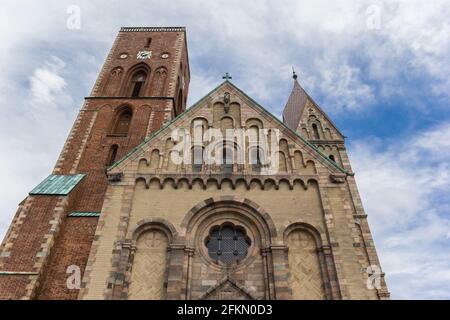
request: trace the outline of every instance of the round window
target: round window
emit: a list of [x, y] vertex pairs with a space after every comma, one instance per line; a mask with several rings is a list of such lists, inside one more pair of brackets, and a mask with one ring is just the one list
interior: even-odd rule
[[213, 227], [210, 231], [208, 236], [205, 240], [205, 244], [208, 250], [209, 256], [217, 263], [221, 262], [228, 265], [241, 262], [247, 255], [252, 240], [246, 235], [246, 229], [232, 225], [225, 224], [219, 227]]

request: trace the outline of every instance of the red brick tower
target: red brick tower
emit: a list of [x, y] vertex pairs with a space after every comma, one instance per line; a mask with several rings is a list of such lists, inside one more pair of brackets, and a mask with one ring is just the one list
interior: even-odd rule
[[181, 27], [163, 28], [122, 28], [104, 64], [90, 96], [86, 98], [62, 151], [52, 174], [34, 189], [20, 205], [0, 249], [0, 299], [77, 299], [78, 289], [69, 289], [66, 284], [69, 266], [79, 266], [83, 275], [102, 206], [107, 185], [106, 167], [122, 157], [139, 144], [148, 136], [185, 109], [190, 77], [185, 28]]

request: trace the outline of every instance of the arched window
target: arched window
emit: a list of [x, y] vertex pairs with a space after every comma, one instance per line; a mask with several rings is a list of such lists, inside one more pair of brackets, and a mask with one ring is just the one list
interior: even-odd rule
[[219, 227], [213, 227], [205, 240], [205, 244], [208, 249], [208, 253], [211, 258], [217, 262], [221, 262], [228, 265], [241, 262], [247, 255], [251, 242], [250, 238], [246, 235], [246, 231], [242, 228], [227, 224]]
[[333, 161], [334, 162], [336, 162], [335, 159], [334, 155], [329, 155], [329, 159]]
[[115, 161], [117, 156], [118, 146], [119, 145], [115, 144], [111, 146], [108, 156], [106, 164], [108, 167], [114, 164]]
[[139, 97], [141, 93], [143, 90], [147, 77], [147, 73], [144, 71], [137, 71], [133, 76], [131, 82], [131, 96], [134, 97]]
[[261, 150], [260, 145], [261, 147], [259, 132], [259, 127], [255, 125], [254, 125], [249, 128], [248, 134], [249, 138], [249, 158], [250, 162], [254, 169], [258, 169], [260, 168], [262, 164], [261, 157], [262, 157]]
[[203, 159], [203, 147], [200, 145], [195, 145], [192, 149], [192, 167], [194, 172], [200, 172], [202, 171]]
[[256, 170], [260, 169], [262, 167], [263, 163], [263, 153], [260, 147], [251, 147], [250, 150], [249, 159], [253, 169]]
[[145, 48], [149, 48], [151, 44], [152, 40], [152, 38], [147, 38]]
[[233, 162], [234, 156], [233, 147], [228, 143], [225, 141], [223, 142], [222, 153], [222, 170], [226, 173], [232, 173], [233, 169]]
[[318, 128], [316, 124], [312, 124], [312, 128], [314, 133], [314, 138], [318, 140], [319, 138], [320, 140], [320, 137]]
[[126, 109], [120, 112], [116, 120], [112, 133], [115, 135], [127, 135], [129, 130], [130, 122], [131, 124], [132, 113], [131, 109], [127, 108]]

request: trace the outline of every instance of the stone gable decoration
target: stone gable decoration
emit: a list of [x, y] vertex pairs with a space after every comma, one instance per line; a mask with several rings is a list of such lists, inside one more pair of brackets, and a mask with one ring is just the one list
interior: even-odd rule
[[[185, 28], [128, 27], [122, 28], [108, 56], [90, 96], [86, 98], [52, 174], [21, 203], [0, 249], [0, 299], [7, 299], [210, 300], [311, 299], [315, 300], [362, 299], [388, 299], [389, 295], [346, 150], [344, 136], [301, 86], [296, 75], [281, 121], [232, 82], [232, 77], [226, 72], [222, 82], [191, 107], [186, 108], [190, 74]], [[68, 288], [68, 270], [78, 270], [77, 286]], [[368, 285], [369, 276], [376, 281]]]

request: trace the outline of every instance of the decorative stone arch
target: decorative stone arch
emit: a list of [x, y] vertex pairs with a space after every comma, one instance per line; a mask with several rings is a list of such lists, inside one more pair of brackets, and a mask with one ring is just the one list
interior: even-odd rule
[[295, 178], [292, 183], [294, 190], [297, 184], [301, 186], [304, 190], [307, 190], [307, 186], [304, 180], [300, 178]]
[[258, 178], [252, 178], [248, 184], [249, 189], [251, 189], [252, 184], [253, 185], [257, 185], [259, 186], [259, 190], [264, 190], [264, 181], [260, 181], [262, 180]]
[[222, 125], [222, 121], [225, 119], [231, 119], [232, 123], [232, 128], [236, 128], [237, 121], [233, 115], [229, 114], [224, 114], [226, 115], [222, 115], [219, 120], [220, 126]]
[[114, 109], [114, 114], [108, 128], [108, 133], [110, 134], [114, 134], [118, 133], [116, 131], [118, 126], [118, 122], [120, 121], [122, 116], [129, 113], [130, 119], [129, 118], [130, 123], [128, 125], [128, 130], [127, 135], [131, 127], [131, 123], [133, 120], [134, 113], [134, 109], [132, 105], [127, 103], [119, 106]]
[[122, 66], [115, 66], [108, 75], [106, 80], [103, 86], [103, 95], [106, 96], [113, 96], [116, 91], [120, 88], [122, 79], [123, 77], [124, 70]]
[[278, 235], [276, 227], [270, 215], [262, 208], [251, 200], [235, 196], [220, 196], [207, 199], [199, 203], [190, 210], [187, 213], [181, 223], [180, 228], [180, 236], [185, 238], [187, 242], [192, 241], [191, 237], [194, 229], [202, 220], [206, 219], [211, 211], [222, 208], [232, 208], [241, 214], [247, 215], [251, 219], [259, 224], [259, 226], [263, 244], [269, 247], [271, 243], [276, 243]]
[[152, 108], [152, 106], [146, 103], [141, 105], [140, 105], [136, 107], [136, 110], [142, 110], [150, 108]]
[[152, 96], [162, 96], [166, 88], [167, 82], [167, 78], [169, 73], [168, 70], [165, 66], [159, 66], [155, 71], [152, 78], [152, 86], [151, 84], [152, 90]]
[[114, 109], [114, 108], [111, 104], [107, 103], [102, 105], [97, 109], [97, 112], [104, 111], [104, 110], [112, 112]]
[[[205, 148], [204, 153], [205, 159], [217, 159], [217, 157], [222, 157], [223, 155], [222, 153], [224, 149], [232, 149], [232, 155], [233, 159], [232, 166], [239, 166], [240, 162], [241, 164], [245, 158], [245, 151], [240, 144], [233, 140], [229, 139], [230, 140], [224, 138], [223, 140], [214, 141]], [[221, 153], [218, 156], [217, 152]], [[215, 165], [215, 162], [214, 163], [211, 165]]]
[[243, 184], [247, 190], [250, 188], [250, 184], [246, 179], [242, 178], [238, 178], [237, 180], [236, 178], [235, 184], [235, 188], [237, 187], [241, 184]]
[[[273, 258], [278, 236], [276, 227], [269, 214], [257, 204], [250, 200], [236, 196], [220, 196], [207, 199], [199, 203], [187, 212], [180, 225], [178, 241], [184, 247], [178, 251], [177, 260], [171, 261], [171, 267], [175, 267], [180, 261], [184, 261], [188, 269], [186, 279], [192, 279], [185, 282], [180, 278], [178, 283], [169, 283], [168, 291], [179, 291], [178, 286], [182, 286], [181, 293], [173, 294], [170, 298], [180, 298], [185, 291], [187, 299], [196, 298], [206, 298], [214, 292], [213, 296], [220, 297], [232, 287], [241, 298], [243, 293], [236, 286], [227, 282], [226, 288], [221, 286], [220, 278], [216, 278], [220, 285], [213, 284], [208, 294], [200, 293], [198, 289], [194, 289], [201, 280], [198, 276], [198, 272], [203, 265], [207, 266], [216, 277], [222, 275], [227, 269], [230, 276], [244, 272], [249, 268], [253, 268], [256, 273], [264, 275], [258, 281], [258, 285], [263, 287], [265, 291], [259, 291], [257, 298], [263, 298], [270, 299], [276, 296], [276, 288], [274, 270], [274, 265], [278, 263]], [[221, 261], [216, 261], [212, 258], [206, 243], [211, 230], [225, 225], [228, 226], [232, 225], [242, 229], [249, 240], [248, 252], [237, 263], [232, 261], [229, 265]], [[224, 292], [219, 293], [222, 289]]]
[[191, 187], [191, 188], [196, 186], [197, 184], [199, 185], [201, 189], [205, 189], [206, 188], [206, 184], [204, 180], [200, 178], [195, 178], [192, 180]]
[[173, 189], [177, 189], [178, 186], [174, 178], [168, 177], [164, 179], [162, 183], [160, 183], [160, 189], [163, 189], [167, 186], [171, 186]]
[[299, 221], [286, 223], [280, 227], [279, 232], [280, 235], [283, 235], [283, 242], [286, 243], [287, 236], [293, 231], [296, 230], [303, 230], [309, 232], [314, 238], [318, 247], [322, 247], [323, 243], [327, 243], [325, 233], [320, 231], [321, 227], [316, 227], [312, 225], [301, 220], [297, 220]]
[[190, 123], [190, 128], [191, 136], [195, 136], [194, 135], [195, 130], [196, 126], [194, 126], [200, 122], [201, 122], [202, 130], [202, 134], [205, 135], [205, 134], [209, 128], [210, 124], [210, 123], [206, 117], [202, 116], [198, 116], [194, 118], [193, 118]]
[[185, 183], [189, 190], [193, 187], [192, 186], [190, 179], [186, 178], [187, 177], [183, 177], [178, 179], [177, 184], [180, 187], [182, 187], [184, 183]]
[[134, 188], [135, 187], [136, 189], [136, 185], [137, 186], [139, 182], [142, 182], [147, 190], [149, 187], [149, 181], [143, 177], [137, 177], [135, 180]]
[[248, 129], [253, 126], [256, 126], [260, 130], [264, 129], [264, 123], [260, 119], [253, 117], [246, 119], [245, 123], [246, 129]]
[[[313, 140], [322, 139], [324, 138], [324, 132], [322, 122], [316, 117], [317, 116], [311, 115], [308, 120], [308, 123], [310, 127], [310, 129], [312, 133]], [[318, 134], [318, 138], [317, 136]]]
[[266, 186], [270, 184], [272, 184], [275, 190], [277, 190], [279, 189], [279, 185], [278, 182], [280, 182], [276, 179], [270, 178], [266, 178], [263, 182], [263, 186], [264, 188], [262, 189], [266, 190], [267, 188]]
[[130, 232], [130, 239], [122, 246], [121, 259], [127, 260], [127, 268], [121, 270], [125, 280], [128, 284], [122, 291], [121, 295], [135, 299], [164, 299], [166, 296], [166, 290], [168, 278], [168, 267], [170, 260], [170, 247], [177, 237], [177, 232], [174, 226], [167, 220], [157, 217], [140, 220]]
[[223, 178], [222, 180], [221, 178], [220, 185], [219, 189], [221, 190], [223, 185], [226, 183], [229, 183], [230, 185], [232, 190], [236, 189], [235, 188], [235, 184], [233, 179], [227, 178]]
[[286, 178], [281, 178], [278, 182], [278, 189], [282, 183], [286, 183], [288, 185], [289, 189], [289, 190], [293, 190], [293, 185], [292, 181]]
[[209, 178], [208, 178], [205, 184], [207, 187], [211, 185], [212, 184], [214, 184], [218, 191], [219, 189], [220, 191], [220, 181], [218, 179], [211, 177]]
[[147, 231], [151, 229], [156, 229], [161, 231], [165, 233], [169, 240], [169, 244], [175, 241], [178, 235], [176, 228], [167, 220], [163, 218], [155, 217], [150, 218], [146, 218], [139, 221], [136, 224], [132, 229], [130, 233], [131, 235], [131, 241], [136, 242], [140, 235]]
[[313, 178], [309, 178], [306, 183], [306, 185], [307, 189], [310, 185], [316, 185], [319, 189], [319, 183], [318, 179]]
[[[323, 287], [323, 298], [327, 299], [327, 300], [340, 298], [339, 287], [331, 283], [337, 280], [337, 273], [335, 269], [335, 265], [333, 260], [331, 247], [328, 243], [327, 236], [322, 229], [300, 220], [299, 221], [284, 224], [280, 229], [279, 232], [283, 237], [283, 243], [288, 246], [288, 236], [294, 232], [304, 232], [312, 237], [315, 244], [315, 249], [314, 251], [317, 255], [317, 261], [321, 280]], [[289, 282], [291, 286], [290, 290], [292, 295], [292, 288], [295, 284], [291, 279]], [[291, 263], [288, 256], [289, 248], [287, 253], [286, 251], [286, 260], [288, 261], [288, 265]], [[289, 269], [289, 274], [290, 276], [294, 270]], [[293, 268], [292, 264], [289, 268]], [[313, 273], [309, 272], [309, 276]]]
[[122, 84], [120, 91], [120, 95], [123, 96], [128, 96], [128, 92], [130, 91], [131, 87], [131, 81], [134, 75], [139, 72], [143, 72], [146, 73], [146, 82], [144, 86], [144, 88], [142, 88], [142, 96], [146, 96], [147, 90], [149, 86], [148, 85], [151, 73], [151, 69], [149, 65], [148, 64], [144, 62], [140, 62], [131, 67], [126, 73], [126, 75]]

